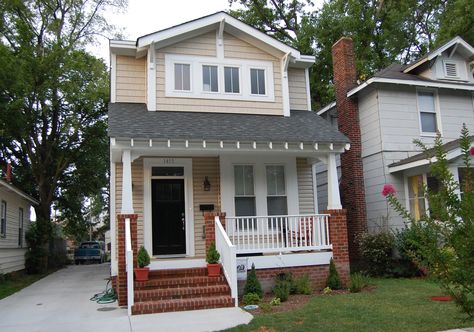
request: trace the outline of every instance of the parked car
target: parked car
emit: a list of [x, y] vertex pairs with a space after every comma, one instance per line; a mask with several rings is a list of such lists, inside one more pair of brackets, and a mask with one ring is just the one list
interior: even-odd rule
[[82, 262], [90, 261], [99, 263], [103, 263], [105, 260], [105, 243], [102, 241], [89, 241], [85, 242], [82, 242], [79, 247], [75, 249], [74, 254], [74, 260], [76, 265]]

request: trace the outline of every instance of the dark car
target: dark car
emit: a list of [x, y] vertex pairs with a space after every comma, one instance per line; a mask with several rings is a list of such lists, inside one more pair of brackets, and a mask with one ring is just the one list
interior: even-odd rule
[[79, 247], [75, 249], [74, 254], [74, 258], [75, 264], [80, 264], [78, 263], [90, 261], [92, 262], [103, 263], [105, 260], [105, 243], [102, 241], [88, 241], [86, 242], [82, 242]]

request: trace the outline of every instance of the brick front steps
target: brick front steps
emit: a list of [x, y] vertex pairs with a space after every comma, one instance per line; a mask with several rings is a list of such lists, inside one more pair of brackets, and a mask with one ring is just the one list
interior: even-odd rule
[[132, 308], [132, 314], [142, 314], [203, 309], [226, 307], [230, 307], [234, 306], [234, 302], [230, 295], [230, 288], [222, 274], [218, 277], [207, 277], [207, 268], [190, 268], [188, 269], [182, 269], [150, 271], [150, 279], [145, 282], [135, 282], [135, 303]]

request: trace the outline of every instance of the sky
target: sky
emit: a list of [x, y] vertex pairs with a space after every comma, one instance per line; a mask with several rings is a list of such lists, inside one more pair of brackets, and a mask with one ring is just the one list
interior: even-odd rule
[[[237, 9], [241, 7], [234, 3], [230, 8], [228, 0], [129, 0], [129, 5], [124, 13], [109, 12], [105, 15], [109, 23], [113, 24], [121, 28], [124, 38], [130, 40], [135, 40], [140, 36], [147, 34], [191, 20], [220, 11], [224, 11], [230, 9]], [[108, 63], [109, 62], [108, 39], [102, 38], [97, 46], [91, 46], [90, 51], [95, 55], [101, 57]], [[323, 0], [315, 0], [316, 7], [320, 7]]]

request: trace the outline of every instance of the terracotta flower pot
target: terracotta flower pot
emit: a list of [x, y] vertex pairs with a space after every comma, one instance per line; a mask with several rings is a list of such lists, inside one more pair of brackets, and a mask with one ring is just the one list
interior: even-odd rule
[[218, 277], [220, 274], [220, 268], [221, 268], [220, 264], [207, 264], [208, 274], [209, 277]]
[[135, 278], [136, 281], [147, 281], [149, 278], [149, 269], [148, 267], [145, 267], [141, 268], [134, 268]]

